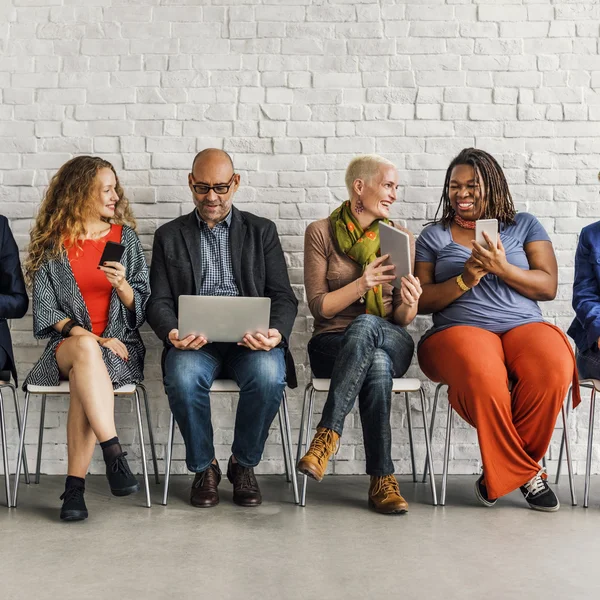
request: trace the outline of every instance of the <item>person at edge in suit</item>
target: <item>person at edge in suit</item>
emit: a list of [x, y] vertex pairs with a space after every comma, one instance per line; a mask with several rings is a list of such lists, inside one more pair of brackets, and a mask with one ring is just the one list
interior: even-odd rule
[[[422, 283], [423, 293], [419, 301], [419, 314], [433, 314], [433, 325], [420, 340], [417, 353], [421, 370], [433, 381], [448, 384], [448, 399], [454, 410], [477, 431], [484, 471], [475, 483], [475, 494], [481, 504], [491, 508], [501, 497], [519, 488], [531, 509], [546, 512], [558, 511], [560, 504], [539, 463], [546, 453], [569, 385], [574, 384], [574, 405], [580, 401], [573, 350], [562, 330], [544, 320], [538, 302], [555, 299], [558, 283], [558, 267], [550, 237], [534, 215], [516, 211], [504, 172], [494, 157], [481, 149], [465, 148], [453, 160], [448, 167], [436, 219], [421, 232], [416, 244], [416, 272]], [[485, 247], [475, 241], [477, 219], [497, 219], [499, 229], [496, 245], [484, 232]]]
[[[25, 268], [26, 282], [33, 285], [33, 328], [36, 339], [50, 338], [48, 344], [23, 385], [58, 385], [61, 380], [69, 380], [70, 400], [67, 424], [68, 470], [60, 518], [67, 521], [87, 519], [88, 513], [84, 499], [85, 479], [97, 439], [102, 448], [108, 482], [113, 496], [125, 496], [139, 491], [139, 484], [129, 467], [116, 433], [113, 389], [143, 380], [145, 348], [138, 330], [145, 320], [145, 307], [149, 294], [148, 271], [141, 244], [135, 232], [135, 221], [128, 201], [112, 164], [98, 156], [77, 156], [64, 164], [52, 178], [43, 199], [33, 228]], [[99, 262], [108, 241], [124, 244], [125, 248], [120, 262]]]
[[580, 234], [575, 256], [575, 275], [574, 279], [572, 305], [576, 315], [567, 333], [575, 341], [576, 349], [576, 357], [579, 376], [583, 379], [600, 379], [600, 354], [599, 350], [600, 332], [600, 220], [583, 228]]
[[29, 301], [21, 268], [18, 248], [5, 216], [0, 215], [0, 372], [11, 372], [16, 383], [18, 383], [17, 374], [13, 352], [10, 332], [7, 321], [9, 319], [18, 319], [24, 316], [28, 308]]
[[366, 458], [366, 472], [371, 476], [367, 504], [378, 513], [401, 514], [408, 512], [408, 504], [400, 493], [392, 458], [391, 405], [393, 378], [403, 376], [409, 367], [414, 353], [414, 342], [405, 327], [415, 318], [421, 289], [418, 279], [412, 275], [401, 278], [401, 289], [390, 285], [395, 278], [392, 265], [384, 264], [388, 256], [380, 256], [379, 222], [389, 223], [409, 235], [411, 255], [414, 260], [414, 240], [409, 231], [389, 221], [390, 208], [397, 199], [398, 173], [394, 164], [378, 155], [365, 155], [354, 158], [348, 165], [345, 177], [349, 198], [328, 217], [310, 224], [306, 230], [304, 275], [308, 305], [315, 319], [314, 333], [307, 347], [312, 371], [316, 378], [331, 378], [330, 389], [316, 433], [307, 452], [297, 465], [298, 471], [320, 482], [325, 473], [329, 458], [335, 452], [347, 417], [358, 398]]
[[[224, 151], [212, 148], [201, 151], [194, 160], [187, 180], [196, 209], [164, 225], [156, 231], [150, 272], [151, 294], [147, 310], [147, 320], [164, 346], [162, 363], [164, 384], [171, 410], [184, 438], [187, 468], [195, 474], [190, 496], [191, 505], [198, 507], [213, 507], [219, 503], [218, 485], [221, 479], [221, 471], [215, 455], [209, 391], [214, 380], [219, 377], [234, 379], [240, 388], [231, 453], [227, 468], [227, 477], [233, 485], [233, 501], [240, 506], [259, 506], [263, 499], [253, 470], [260, 462], [270, 426], [278, 411], [286, 383], [292, 388], [296, 385], [294, 367], [288, 348], [298, 303], [290, 284], [283, 253], [275, 224], [269, 220], [238, 209], [231, 205], [240, 184], [240, 175], [235, 172], [231, 157]], [[220, 343], [191, 335], [181, 339], [178, 330], [178, 299], [180, 295], [269, 297], [272, 301], [268, 334], [246, 335], [241, 343]]]

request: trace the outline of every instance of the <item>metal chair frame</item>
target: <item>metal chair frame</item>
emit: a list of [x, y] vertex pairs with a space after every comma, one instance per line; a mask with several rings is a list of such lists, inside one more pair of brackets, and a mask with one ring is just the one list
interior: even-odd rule
[[[568, 434], [568, 398], [567, 402], [562, 405], [561, 409], [563, 424], [563, 433], [561, 445], [561, 452], [559, 456], [559, 464], [558, 468], [560, 471], [560, 463], [562, 459], [562, 444], [565, 445], [567, 452], [567, 462], [570, 480], [570, 488], [572, 505], [577, 506], [572, 468], [569, 439]], [[448, 403], [447, 419], [444, 452], [442, 482], [440, 505], [444, 506], [446, 498], [448, 467], [449, 463], [449, 451], [454, 411], [449, 401]], [[448, 385], [440, 382], [436, 388], [433, 405], [430, 429], [433, 431], [439, 394], [442, 388]], [[423, 478], [426, 476], [429, 464], [428, 460], [426, 459]], [[542, 466], [546, 468], [546, 457], [544, 456], [542, 460]], [[557, 484], [558, 482], [558, 472], [557, 474]]]
[[[10, 471], [8, 463], [6, 427], [6, 422], [4, 408], [4, 402], [2, 390], [7, 388], [11, 390], [13, 397], [17, 426], [20, 435], [21, 430], [20, 409], [18, 399], [18, 393], [15, 385], [10, 382], [10, 373], [7, 372], [8, 377], [4, 379], [4, 372], [2, 372], [2, 379], [0, 379], [0, 433], [2, 441], [4, 472], [6, 496], [8, 509], [12, 507], [12, 495], [10, 492]], [[26, 468], [24, 473], [25, 475], [25, 482], [29, 485], [30, 481], [28, 468]]]
[[[286, 477], [286, 481], [292, 484], [292, 488], [295, 505], [299, 504], [299, 497], [297, 477], [293, 463], [293, 457], [291, 429], [287, 400], [287, 396], [284, 390], [278, 413], [285, 467]], [[170, 416], [169, 434], [167, 443], [165, 463], [165, 478], [162, 504], [166, 506], [168, 502], [168, 497], [172, 454], [174, 437], [175, 421], [173, 413]], [[241, 390], [235, 381], [228, 379], [216, 379], [210, 389], [210, 394], [223, 393], [237, 393]]]
[[[584, 499], [583, 507], [588, 508], [589, 502], [590, 482], [591, 472], [592, 450], [594, 427], [594, 420], [596, 392], [600, 390], [600, 380], [594, 379], [584, 379], [579, 382], [579, 386], [591, 390], [590, 403], [590, 409], [588, 431], [588, 442], [586, 456], [586, 469], [585, 476]], [[563, 448], [566, 448], [568, 465], [570, 462], [570, 456], [568, 442], [565, 446], [565, 438], [563, 437], [561, 444], [559, 455], [559, 462], [556, 477], [556, 483], [558, 483], [560, 475], [560, 469], [562, 458]], [[572, 403], [572, 385], [568, 394], [566, 411], [568, 417], [569, 407]]]
[[[405, 399], [413, 481], [417, 483], [417, 476], [414, 452], [412, 418], [409, 399], [409, 392], [418, 392], [420, 396], [427, 456], [431, 459], [431, 440], [427, 422], [425, 396], [420, 380], [412, 378], [393, 378], [392, 399], [398, 394], [404, 393]], [[331, 380], [324, 378], [314, 378], [306, 386], [304, 396], [299, 434], [297, 458], [296, 464], [307, 451], [309, 443], [309, 436], [312, 429], [314, 406], [314, 399], [317, 392], [328, 392]], [[434, 473], [432, 469], [430, 480], [432, 499], [432, 505], [437, 505], [437, 496]], [[303, 480], [300, 506], [305, 507], [308, 475], [303, 475]]]
[[[13, 500], [13, 507], [17, 507], [18, 489], [21, 467], [25, 459], [24, 452], [24, 443], [29, 406], [30, 395], [42, 395], [38, 442], [35, 483], [39, 483], [40, 477], [46, 402], [48, 396], [62, 396], [69, 395], [69, 382], [62, 382], [57, 386], [39, 386], [29, 385], [26, 392], [22, 418], [23, 426], [20, 433], [19, 448], [15, 476]], [[150, 411], [147, 392], [142, 383], [124, 385], [114, 391], [115, 397], [120, 396], [128, 397], [133, 396], [137, 421], [146, 498], [146, 507], [151, 508], [151, 503], [141, 412], [140, 390], [144, 399], [153, 464], [156, 483], [160, 483]]]

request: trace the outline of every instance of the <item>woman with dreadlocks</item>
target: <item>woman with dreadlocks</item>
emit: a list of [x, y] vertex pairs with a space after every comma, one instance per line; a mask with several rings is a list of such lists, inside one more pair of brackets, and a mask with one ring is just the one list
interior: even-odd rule
[[[420, 341], [418, 356], [422, 371], [433, 381], [447, 383], [449, 401], [460, 416], [476, 428], [483, 462], [483, 472], [475, 484], [476, 497], [486, 506], [493, 506], [499, 498], [519, 487], [531, 509], [549, 512], [559, 510], [559, 501], [547, 484], [545, 472], [539, 464], [548, 447], [559, 411], [570, 384], [577, 381], [574, 356], [564, 332], [543, 320], [538, 301], [553, 300], [557, 291], [557, 264], [550, 238], [538, 220], [529, 213], [517, 213], [502, 168], [492, 156], [479, 149], [470, 148], [462, 150], [448, 168], [435, 222], [424, 229], [417, 242], [415, 275], [420, 279], [423, 291], [419, 303], [419, 313], [433, 315], [433, 326]], [[488, 249], [475, 242], [475, 220], [492, 218], [499, 221], [499, 237], [495, 248], [487, 235]]]

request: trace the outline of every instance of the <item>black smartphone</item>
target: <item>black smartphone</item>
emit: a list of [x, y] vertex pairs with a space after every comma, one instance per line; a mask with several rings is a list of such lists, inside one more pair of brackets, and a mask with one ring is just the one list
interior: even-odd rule
[[120, 262], [125, 250], [125, 246], [123, 244], [110, 241], [107, 241], [104, 250], [100, 259], [99, 266], [103, 266], [103, 263], [109, 261]]

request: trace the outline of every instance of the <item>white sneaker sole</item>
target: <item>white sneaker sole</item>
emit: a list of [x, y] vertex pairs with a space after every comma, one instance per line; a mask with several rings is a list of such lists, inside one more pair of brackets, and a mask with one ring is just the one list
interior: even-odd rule
[[477, 480], [476, 480], [474, 488], [475, 488], [475, 494], [480, 503], [487, 507], [491, 507], [495, 505], [497, 501], [497, 500], [491, 502], [485, 499], [480, 493], [478, 483], [479, 479]]
[[535, 510], [541, 512], [555, 512], [559, 510], [560, 508], [560, 503], [557, 498], [557, 505], [553, 507], [543, 507], [535, 505], [528, 503], [529, 507], [533, 510]]

